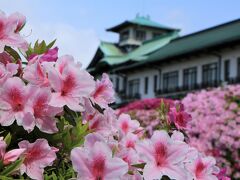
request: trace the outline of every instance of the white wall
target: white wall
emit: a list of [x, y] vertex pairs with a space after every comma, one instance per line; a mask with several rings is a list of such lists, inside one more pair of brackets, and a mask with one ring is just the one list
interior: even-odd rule
[[[158, 67], [157, 68], [161, 69], [161, 88], [162, 90], [163, 80], [163, 74], [167, 72], [176, 71], [180, 72], [179, 73], [179, 86], [183, 86], [183, 70], [187, 68], [196, 67], [197, 67], [197, 83], [201, 84], [202, 80], [202, 66], [206, 64], [214, 63], [214, 62], [218, 63], [218, 57], [211, 55], [203, 54], [203, 55], [190, 58], [184, 61], [179, 61], [179, 60], [174, 63], [165, 64]], [[151, 98], [155, 97], [154, 88], [154, 75], [156, 75], [159, 77], [159, 71], [156, 69], [144, 68], [146, 69], [140, 69], [139, 71], [135, 70], [134, 71], [132, 70], [126, 74], [128, 79], [128, 81], [136, 79], [140, 79], [140, 89], [139, 89], [141, 96], [141, 98]], [[221, 52], [222, 56], [222, 63], [221, 78], [223, 81], [224, 77], [224, 61], [226, 60], [230, 60], [230, 77], [233, 78], [237, 76], [237, 58], [240, 57], [240, 47], [237, 47], [239, 48], [225, 50]], [[148, 77], [148, 92], [146, 95], [144, 91], [145, 87], [145, 77]], [[123, 86], [123, 79], [124, 78], [120, 77], [120, 90], [122, 90]], [[158, 80], [157, 83], [159, 83], [159, 79]], [[159, 87], [159, 84], [156, 86]]]

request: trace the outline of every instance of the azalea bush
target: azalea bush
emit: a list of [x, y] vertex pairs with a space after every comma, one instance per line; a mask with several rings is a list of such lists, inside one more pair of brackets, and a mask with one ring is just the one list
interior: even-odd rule
[[96, 80], [87, 72], [81, 68], [81, 64], [74, 61], [73, 57], [68, 55], [58, 57], [58, 48], [54, 46], [55, 42], [47, 43], [43, 41], [30, 44], [19, 34], [25, 23], [25, 17], [17, 13], [8, 16], [1, 12], [0, 17], [0, 139], [0, 179], [45, 179], [49, 180], [62, 179], [101, 180], [151, 180], [155, 179], [198, 180], [228, 179], [216, 165], [214, 157], [207, 156], [185, 142], [184, 132], [187, 123], [190, 119], [190, 115], [185, 112], [182, 104], [178, 102], [169, 103], [161, 100], [159, 111], [161, 126], [150, 134], [146, 135], [146, 129], [140, 126], [139, 121], [131, 119], [130, 115], [114, 111], [109, 105], [114, 102], [114, 93], [113, 86], [107, 74], [103, 74], [101, 80]]
[[[157, 98], [136, 101], [125, 106], [119, 109], [117, 113], [126, 113], [130, 114], [132, 118], [138, 119], [140, 123], [148, 133], [150, 136], [154, 131], [162, 128], [162, 119], [163, 119], [160, 107], [161, 107], [161, 102], [168, 104], [169, 110], [167, 118], [169, 122], [173, 122], [173, 126], [179, 130], [184, 129], [184, 132], [187, 137], [187, 142], [192, 146], [198, 149], [199, 151], [216, 158], [218, 167], [224, 167], [223, 171], [234, 179], [240, 179], [240, 134], [239, 128], [240, 122], [239, 114], [240, 115], [240, 85], [228, 85], [223, 87], [205, 90], [195, 93], [188, 94], [181, 102], [184, 104], [184, 110], [182, 114], [176, 115], [176, 101]], [[188, 117], [188, 113], [191, 114], [192, 118]]]
[[188, 132], [189, 138], [189, 143], [201, 151], [207, 154], [215, 157], [219, 166], [223, 166], [227, 167], [227, 174], [232, 176], [232, 178], [236, 179], [240, 179], [240, 85], [231, 85], [227, 86], [209, 90], [204, 90], [198, 93], [190, 94], [181, 101], [185, 104], [186, 111], [191, 113], [193, 120], [189, 124]]

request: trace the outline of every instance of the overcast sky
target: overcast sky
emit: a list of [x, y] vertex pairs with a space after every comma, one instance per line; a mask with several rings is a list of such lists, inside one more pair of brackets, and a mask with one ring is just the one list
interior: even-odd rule
[[142, 15], [150, 15], [151, 19], [165, 25], [182, 29], [182, 35], [191, 33], [206, 28], [229, 21], [240, 18], [240, 1], [236, 0], [201, 0], [196, 1], [190, 0], [0, 0], [0, 9], [8, 14], [17, 11], [27, 16], [27, 24], [23, 32], [27, 39], [32, 42], [39, 38], [40, 40], [44, 39], [50, 41], [57, 38], [57, 44], [60, 49], [60, 55], [67, 54], [73, 55], [77, 61], [79, 61], [86, 67], [94, 54], [100, 40], [111, 41], [117, 41], [117, 36], [113, 33], [105, 32], [106, 28], [111, 27], [127, 19], [133, 19], [138, 12]]

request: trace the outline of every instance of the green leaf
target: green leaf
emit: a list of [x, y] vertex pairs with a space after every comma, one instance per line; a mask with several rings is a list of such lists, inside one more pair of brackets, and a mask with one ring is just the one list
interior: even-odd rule
[[42, 54], [47, 51], [47, 47], [45, 41], [43, 40], [39, 45], [37, 50], [37, 54]]
[[15, 64], [18, 60], [22, 59], [21, 58], [17, 52], [18, 51], [16, 51], [10, 47], [9, 46], [5, 46], [4, 50], [14, 58], [14, 62]]
[[4, 176], [8, 176], [9, 175], [15, 171], [20, 167], [24, 160], [24, 158], [20, 159], [11, 164], [4, 169], [0, 174]]
[[34, 45], [33, 50], [37, 49], [39, 45], [38, 44], [38, 40], [37, 40]]
[[51, 47], [55, 44], [56, 40], [57, 39], [54, 40], [47, 45], [47, 49], [53, 48]]
[[13, 178], [5, 177], [7, 176], [1, 176], [0, 174], [0, 179], [3, 180], [13, 180]]
[[64, 110], [65, 110], [64, 117], [67, 122], [69, 122], [70, 125], [75, 126], [76, 126], [76, 117], [74, 116], [74, 112], [66, 106], [65, 105]]
[[12, 137], [10, 131], [7, 135], [6, 137], [5, 135], [4, 141], [6, 142], [7, 146], [9, 146], [11, 142]]
[[130, 166], [133, 166], [134, 167], [143, 169], [146, 164], [147, 163], [143, 163], [139, 164], [134, 164]]

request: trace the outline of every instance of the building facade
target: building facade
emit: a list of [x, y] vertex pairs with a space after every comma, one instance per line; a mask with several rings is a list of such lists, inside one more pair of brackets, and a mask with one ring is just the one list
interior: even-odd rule
[[108, 30], [119, 34], [119, 43], [101, 42], [97, 51], [93, 59], [87, 68], [89, 72], [97, 78], [100, 75], [104, 72], [109, 73], [117, 93], [117, 103], [119, 104], [128, 102], [137, 99], [160, 97], [180, 98], [190, 91], [194, 91], [210, 87], [215, 87], [226, 84], [236, 83], [240, 82], [240, 20], [236, 20], [184, 36], [179, 36], [180, 29], [167, 27], [152, 21], [147, 17], [143, 17], [137, 16], [133, 21], [126, 21], [114, 27], [108, 29]]

